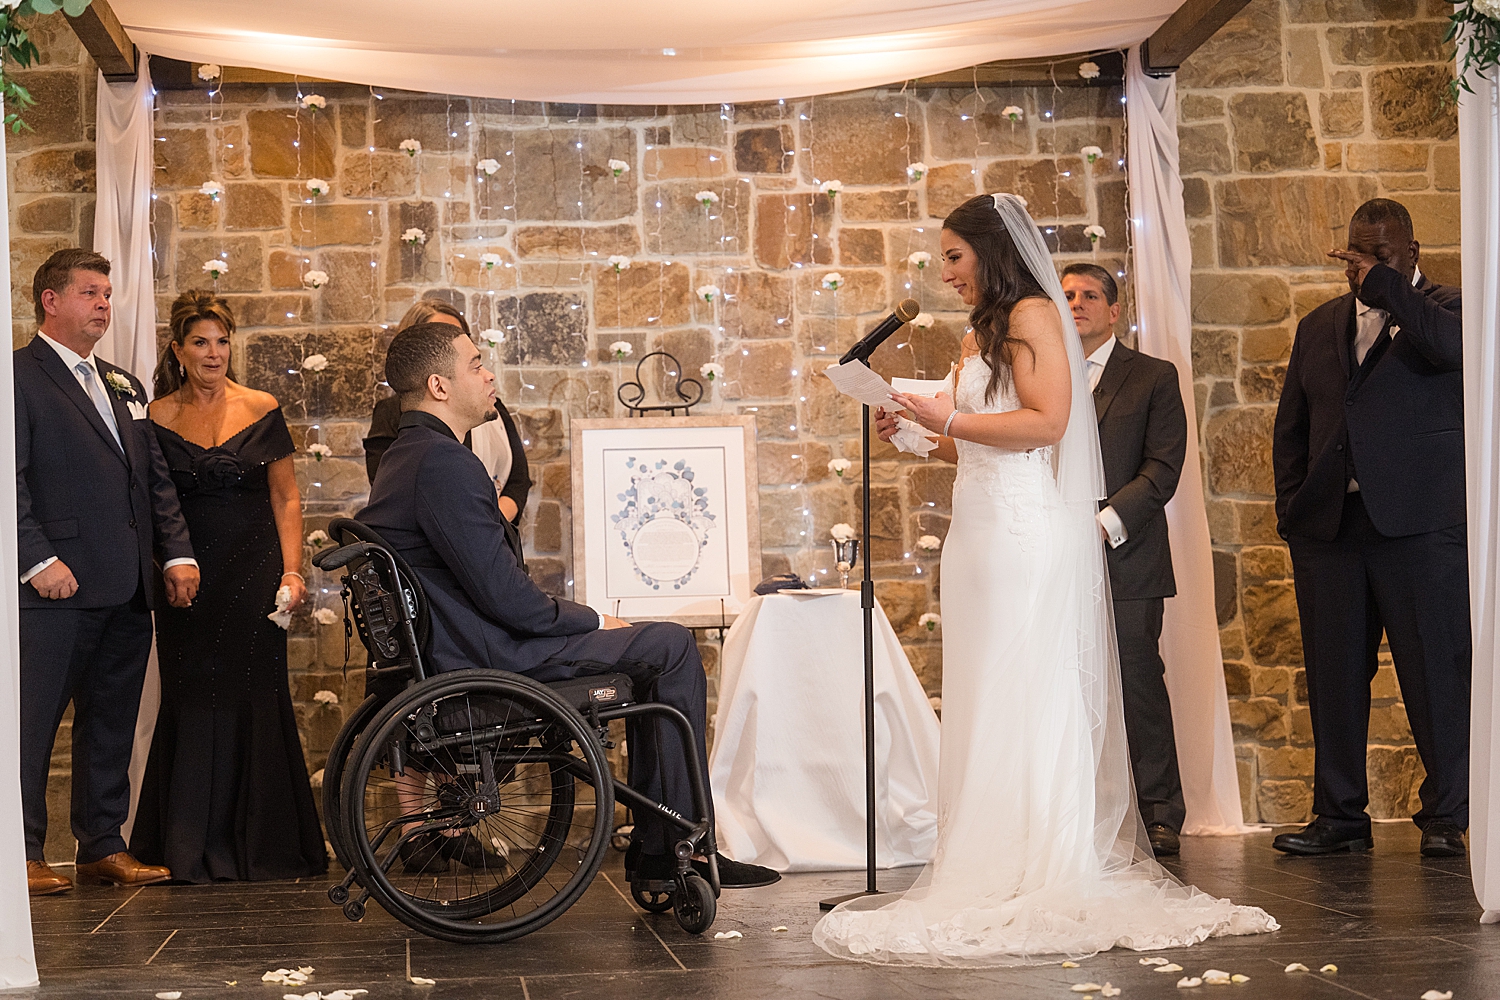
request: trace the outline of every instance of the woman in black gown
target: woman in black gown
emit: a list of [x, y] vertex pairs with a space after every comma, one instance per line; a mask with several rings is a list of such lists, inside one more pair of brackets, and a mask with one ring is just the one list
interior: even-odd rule
[[173, 304], [170, 341], [157, 369], [150, 414], [177, 489], [202, 574], [202, 585], [191, 607], [159, 612], [156, 619], [161, 702], [131, 840], [135, 856], [170, 867], [177, 881], [258, 880], [294, 878], [324, 873], [328, 863], [288, 688], [286, 632], [269, 618], [282, 587], [295, 605], [305, 596], [301, 507], [292, 466], [294, 445], [275, 397], [241, 386], [228, 377], [233, 317], [224, 301], [207, 291], [188, 291]]

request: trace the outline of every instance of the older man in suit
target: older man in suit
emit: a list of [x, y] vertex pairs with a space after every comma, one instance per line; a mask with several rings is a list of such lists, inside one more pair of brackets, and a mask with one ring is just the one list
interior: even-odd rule
[[77, 840], [77, 879], [135, 886], [169, 879], [169, 869], [141, 864], [128, 853], [119, 833], [129, 806], [128, 772], [140, 695], [150, 651], [156, 588], [153, 555], [162, 562], [166, 597], [174, 606], [188, 606], [197, 592], [199, 573], [168, 468], [146, 415], [144, 386], [132, 375], [91, 355], [110, 323], [110, 262], [92, 251], [73, 248], [55, 252], [35, 273], [33, 291], [39, 334], [30, 344], [14, 352], [17, 492], [20, 590], [21, 780], [29, 890], [33, 896], [68, 891], [73, 884], [45, 863], [48, 773], [56, 731], [69, 702], [73, 702], [71, 827]]
[[1410, 214], [1396, 201], [1376, 198], [1358, 207], [1349, 223], [1347, 249], [1329, 252], [1345, 265], [1350, 292], [1315, 308], [1298, 325], [1275, 423], [1273, 454], [1279, 532], [1289, 542], [1301, 627], [1315, 753], [1313, 822], [1301, 831], [1277, 836], [1273, 846], [1289, 854], [1311, 855], [1372, 848], [1365, 755], [1371, 692], [1382, 635], [1388, 640], [1414, 741], [1426, 771], [1414, 820], [1422, 832], [1420, 851], [1425, 856], [1462, 856], [1468, 817], [1469, 725], [1471, 646], [1467, 563], [1462, 320], [1459, 289], [1436, 284], [1422, 274]]
[[1187, 423], [1176, 370], [1172, 363], [1133, 351], [1115, 339], [1114, 326], [1121, 314], [1115, 278], [1101, 266], [1079, 263], [1066, 267], [1061, 280], [1082, 342], [1094, 396], [1108, 496], [1098, 516], [1105, 541], [1120, 659], [1126, 729], [1140, 812], [1156, 855], [1176, 855], [1185, 813], [1164, 664], [1159, 651], [1165, 599], [1176, 594], [1165, 508], [1176, 489], [1185, 457]]
[[[402, 554], [420, 579], [430, 600], [433, 629], [428, 658], [438, 672], [481, 666], [514, 671], [544, 683], [597, 673], [624, 672], [636, 682], [636, 690], [680, 710], [692, 724], [700, 762], [705, 762], [706, 680], [695, 642], [689, 630], [668, 621], [635, 626], [576, 603], [546, 595], [528, 577], [517, 537], [497, 507], [493, 482], [480, 459], [460, 443], [467, 433], [494, 415], [494, 381], [472, 340], [452, 325], [427, 322], [397, 333], [387, 352], [386, 375], [403, 408], [398, 433], [380, 463], [368, 506], [357, 515]], [[630, 784], [638, 791], [686, 815], [694, 815], [685, 751], [674, 728], [644, 723], [630, 728]], [[631, 878], [664, 879], [675, 869], [671, 853], [675, 839], [659, 816], [641, 813], [625, 860]], [[718, 858], [720, 881], [726, 888], [768, 885], [780, 878], [774, 871]]]

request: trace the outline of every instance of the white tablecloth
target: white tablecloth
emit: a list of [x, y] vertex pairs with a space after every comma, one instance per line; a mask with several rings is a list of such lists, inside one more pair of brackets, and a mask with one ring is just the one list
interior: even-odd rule
[[[818, 596], [782, 594], [753, 598], [726, 636], [710, 769], [720, 848], [733, 859], [786, 871], [857, 869], [866, 866], [862, 622], [859, 593], [846, 591]], [[876, 771], [878, 865], [884, 869], [928, 862], [935, 841], [939, 723], [879, 603], [875, 610]]]

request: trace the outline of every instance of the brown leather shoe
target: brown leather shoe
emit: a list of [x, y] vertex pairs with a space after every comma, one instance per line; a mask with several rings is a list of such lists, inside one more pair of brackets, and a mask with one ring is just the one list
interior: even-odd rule
[[169, 880], [171, 876], [170, 870], [162, 866], [153, 866], [142, 864], [127, 852], [117, 852], [100, 860], [76, 866], [76, 876], [79, 884], [92, 884], [111, 883], [118, 886], [141, 886]]
[[29, 895], [35, 897], [56, 894], [69, 891], [73, 888], [73, 882], [66, 877], [59, 874], [43, 861], [27, 860], [27, 870]]

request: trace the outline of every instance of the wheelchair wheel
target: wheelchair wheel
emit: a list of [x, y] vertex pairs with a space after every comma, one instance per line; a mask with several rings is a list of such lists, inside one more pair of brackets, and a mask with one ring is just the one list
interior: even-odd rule
[[592, 883], [608, 847], [614, 808], [612, 779], [600, 740], [578, 712], [547, 688], [515, 673], [477, 669], [452, 672], [417, 684], [377, 710], [358, 739], [345, 770], [340, 794], [346, 847], [359, 878], [379, 904], [404, 923], [428, 935], [460, 943], [508, 941], [538, 929], [563, 913]]
[[674, 915], [680, 927], [689, 934], [701, 934], [711, 927], [716, 917], [716, 901], [709, 883], [696, 873], [691, 873], [685, 878], [686, 892], [679, 890], [674, 897]]
[[326, 835], [338, 862], [346, 871], [350, 870], [351, 862], [343, 827], [342, 780], [350, 756], [357, 739], [381, 705], [380, 699], [371, 694], [358, 706], [337, 733], [330, 748], [324, 769], [323, 798], [323, 819]]
[[648, 889], [637, 883], [631, 883], [631, 898], [639, 907], [648, 912], [655, 913], [667, 912], [673, 908], [673, 893], [669, 890], [652, 888]]

